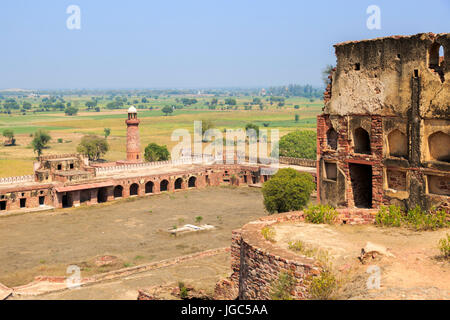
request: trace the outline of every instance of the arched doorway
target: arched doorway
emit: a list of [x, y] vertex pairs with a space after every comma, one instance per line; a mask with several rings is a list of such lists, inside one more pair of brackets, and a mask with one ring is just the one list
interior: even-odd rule
[[370, 154], [371, 152], [370, 141], [370, 137], [368, 132], [364, 129], [360, 127], [354, 131], [354, 149], [355, 153], [366, 154]]
[[102, 203], [107, 201], [108, 194], [106, 186], [98, 189], [97, 197], [97, 201], [98, 203]]
[[150, 193], [154, 193], [153, 192], [154, 183], [152, 181], [148, 181], [145, 185], [145, 192], [146, 194]]
[[160, 183], [160, 191], [167, 191], [168, 189], [168, 184], [169, 184], [167, 180], [164, 179], [164, 181], [163, 179]]
[[134, 196], [139, 194], [138, 193], [139, 187], [137, 183], [133, 183], [130, 187], [130, 196]]
[[196, 187], [196, 177], [193, 176], [189, 178], [188, 182], [188, 186], [189, 188], [193, 188]]
[[175, 181], [174, 185], [174, 189], [177, 190], [182, 188], [182, 182], [183, 182], [182, 178], [177, 178]]
[[114, 192], [113, 190], [114, 198], [121, 198], [123, 195], [123, 187], [120, 185], [118, 185], [114, 187]]

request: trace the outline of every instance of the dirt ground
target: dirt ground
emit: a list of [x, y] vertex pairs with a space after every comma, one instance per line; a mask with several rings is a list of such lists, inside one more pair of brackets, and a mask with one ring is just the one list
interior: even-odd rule
[[[275, 239], [280, 246], [287, 248], [290, 241], [300, 240], [311, 248], [321, 249], [327, 252], [333, 265], [333, 269], [337, 271], [343, 283], [342, 287], [341, 298], [350, 299], [450, 299], [450, 263], [443, 260], [439, 257], [438, 241], [446, 235], [450, 230], [445, 230], [418, 232], [402, 228], [384, 228], [373, 226], [351, 226], [347, 225], [337, 226], [300, 223], [286, 223], [275, 226]], [[368, 242], [383, 246], [393, 257], [384, 256], [362, 264], [358, 258], [362, 249]], [[369, 273], [369, 266], [378, 266], [380, 271], [380, 288], [368, 290], [367, 281], [373, 273]]]
[[[15, 296], [9, 299], [15, 300], [26, 299], [65, 300], [119, 300], [136, 300], [138, 295], [138, 290], [160, 285], [165, 286], [177, 287], [179, 281], [193, 287], [197, 290], [203, 290], [207, 295], [212, 296], [216, 283], [222, 278], [229, 275], [230, 271], [230, 253], [222, 253], [217, 255], [184, 262], [176, 265], [147, 272], [132, 275], [124, 278], [95, 284], [88, 286], [75, 288], [59, 292], [55, 292], [36, 296]], [[168, 296], [167, 299], [174, 299], [174, 296]]]
[[[30, 283], [36, 275], [67, 275], [66, 270], [69, 265], [81, 266], [82, 277], [121, 268], [184, 255], [205, 250], [229, 246], [231, 239], [231, 231], [265, 214], [260, 189], [245, 187], [236, 188], [228, 187], [211, 187], [200, 190], [192, 190], [140, 198], [131, 198], [119, 202], [107, 203], [95, 206], [56, 210], [48, 212], [38, 212], [0, 218], [0, 283], [10, 287]], [[214, 230], [195, 232], [176, 236], [170, 235], [166, 230], [176, 225], [197, 224], [195, 220], [197, 216], [203, 217], [201, 224], [207, 223], [216, 226]], [[118, 258], [113, 264], [106, 266], [97, 266], [94, 262], [98, 256], [111, 255]]]

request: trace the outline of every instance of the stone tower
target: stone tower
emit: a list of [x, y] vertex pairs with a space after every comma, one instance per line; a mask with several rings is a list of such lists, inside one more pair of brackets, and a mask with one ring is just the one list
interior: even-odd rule
[[141, 162], [140, 146], [139, 129], [139, 125], [140, 121], [137, 117], [137, 111], [135, 107], [131, 106], [128, 110], [128, 119], [125, 121], [127, 125], [127, 161], [137, 162]]

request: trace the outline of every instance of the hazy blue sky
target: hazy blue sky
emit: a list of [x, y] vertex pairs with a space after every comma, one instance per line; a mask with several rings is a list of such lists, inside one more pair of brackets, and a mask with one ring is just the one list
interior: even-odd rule
[[[313, 1], [289, 0], [129, 0], [125, 1], [79, 0], [42, 0], [36, 1], [0, 0], [0, 88], [137, 88], [247, 86], [266, 86], [292, 83], [321, 85], [320, 72], [324, 65], [335, 63], [333, 43], [398, 34], [413, 34], [421, 32], [450, 32], [450, 0], [385, 1], [371, 0]], [[366, 29], [366, 9], [371, 3], [381, 7], [381, 30]], [[70, 30], [66, 27], [67, 7], [73, 3], [81, 8], [81, 30]]]

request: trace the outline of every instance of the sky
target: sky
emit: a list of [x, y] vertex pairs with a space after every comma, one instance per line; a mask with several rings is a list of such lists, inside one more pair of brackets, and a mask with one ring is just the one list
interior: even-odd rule
[[[426, 32], [450, 32], [450, 0], [400, 0], [392, 1], [370, 0], [328, 0], [314, 1], [292, 0], [110, 0], [38, 0], [0, 0], [0, 88], [49, 89], [205, 88], [224, 87], [259, 87], [283, 85], [293, 83], [321, 86], [321, 71], [326, 64], [336, 64], [333, 44], [344, 41], [372, 38], [397, 34], [404, 35]], [[370, 4], [380, 7], [381, 28], [370, 30], [365, 23], [370, 15], [365, 12]], [[66, 22], [70, 16], [66, 11], [71, 4], [80, 7], [80, 29], [69, 29]]]

